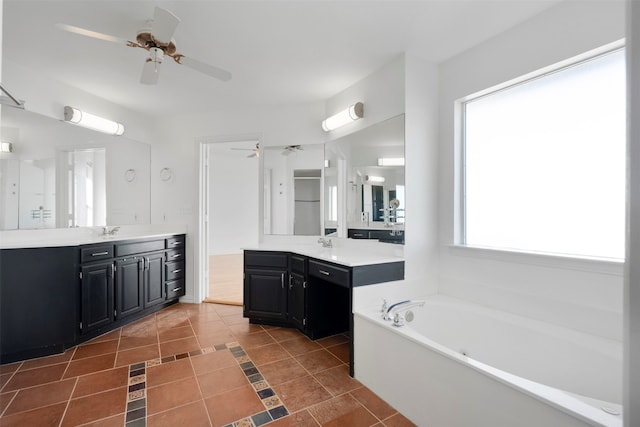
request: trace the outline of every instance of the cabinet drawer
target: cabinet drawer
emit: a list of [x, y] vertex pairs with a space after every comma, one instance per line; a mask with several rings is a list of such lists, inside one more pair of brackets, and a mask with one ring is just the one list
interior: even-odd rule
[[113, 243], [109, 245], [99, 245], [87, 247], [82, 247], [80, 255], [80, 262], [84, 263], [101, 260], [109, 259], [114, 257], [114, 248]]
[[349, 238], [358, 239], [369, 239], [370, 237], [370, 233], [368, 230], [356, 229], [348, 229], [348, 236]]
[[179, 249], [181, 250], [170, 250], [166, 252], [166, 256], [165, 260], [168, 262], [175, 261], [183, 260], [185, 255], [183, 249]]
[[177, 297], [185, 295], [185, 283], [184, 279], [178, 279], [180, 280], [175, 280], [167, 282], [165, 286], [166, 286], [166, 299], [170, 300]]
[[299, 273], [303, 275], [305, 275], [306, 271], [306, 257], [301, 256], [297, 255], [291, 255], [291, 271]]
[[166, 242], [166, 247], [167, 249], [171, 249], [184, 248], [185, 246], [185, 237], [186, 236], [183, 235], [167, 238], [165, 242]]
[[244, 256], [244, 262], [245, 266], [271, 267], [274, 268], [288, 268], [288, 254], [280, 252], [258, 251], [245, 251]]
[[169, 281], [185, 277], [185, 265], [184, 261], [178, 261], [176, 262], [169, 262], [165, 264], [165, 280]]
[[309, 275], [317, 277], [329, 282], [345, 287], [350, 287], [350, 269], [339, 267], [333, 265], [320, 262], [313, 260], [309, 260]]
[[156, 240], [154, 241], [149, 241], [117, 244], [115, 250], [117, 258], [118, 257], [147, 252], [163, 250], [165, 249], [165, 240]]

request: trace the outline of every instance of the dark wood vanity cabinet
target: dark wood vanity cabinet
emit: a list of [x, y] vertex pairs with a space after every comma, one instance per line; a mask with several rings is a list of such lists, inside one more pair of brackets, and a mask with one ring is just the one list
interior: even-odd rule
[[185, 234], [166, 237], [123, 240], [108, 240], [99, 243], [76, 246], [9, 249], [0, 249], [0, 364], [59, 353], [70, 347], [121, 326], [176, 302], [180, 296], [185, 295]]
[[143, 292], [144, 298], [143, 304], [144, 308], [147, 308], [163, 302], [167, 299], [165, 292], [164, 267], [165, 269], [165, 252], [158, 252], [144, 256], [144, 262], [146, 265], [144, 272], [144, 288]]
[[106, 262], [98, 262], [82, 266], [80, 275], [81, 279], [81, 320], [80, 329], [85, 332], [92, 331], [109, 325], [114, 322], [114, 265], [111, 260]]
[[251, 322], [277, 325], [287, 325], [287, 307], [288, 253], [274, 252], [265, 252], [245, 251], [244, 258], [244, 299], [243, 310], [244, 316], [250, 318]]
[[136, 313], [142, 311], [144, 307], [145, 267], [144, 257], [130, 257], [130, 258], [115, 259], [115, 268], [116, 274], [115, 279], [116, 285], [115, 296], [116, 304], [115, 319], [121, 319]]
[[61, 352], [75, 343], [79, 305], [78, 269], [78, 250], [76, 246], [52, 247], [5, 249], [0, 250], [0, 363], [10, 363], [16, 361]]
[[185, 294], [184, 277], [185, 254], [184, 249], [185, 235], [181, 235], [168, 238], [122, 241], [106, 244], [87, 245], [81, 248], [81, 277], [82, 321], [80, 331], [81, 335], [102, 333], [115, 325], [109, 325], [114, 323], [118, 325], [143, 316], [155, 310], [163, 307], [165, 303], [175, 300]]
[[307, 260], [308, 258], [293, 254], [290, 257], [291, 270], [289, 275], [288, 306], [288, 319], [291, 325], [306, 333], [307, 329]]
[[352, 287], [404, 279], [404, 261], [349, 267], [293, 253], [270, 251], [253, 251], [247, 250], [244, 254], [244, 316], [249, 318], [251, 323], [260, 323], [296, 327], [311, 338], [315, 339], [350, 330], [351, 324], [351, 291]]

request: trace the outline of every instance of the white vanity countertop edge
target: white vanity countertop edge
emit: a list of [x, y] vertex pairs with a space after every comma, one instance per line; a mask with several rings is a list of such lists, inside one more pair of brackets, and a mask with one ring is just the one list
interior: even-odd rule
[[139, 229], [126, 229], [120, 230], [114, 235], [104, 236], [96, 228], [78, 229], [23, 230], [0, 231], [0, 249], [38, 248], [39, 247], [54, 247], [77, 246], [89, 244], [108, 243], [132, 239], [161, 238], [172, 235], [185, 233], [185, 227], [178, 226], [176, 227], [164, 227], [160, 228], [146, 227]]
[[243, 250], [270, 251], [274, 251], [289, 252], [350, 267], [405, 261], [403, 257], [366, 251], [367, 250], [355, 250], [351, 248], [336, 247], [332, 248], [324, 248], [320, 246], [302, 245], [260, 244], [253, 247], [244, 247]]

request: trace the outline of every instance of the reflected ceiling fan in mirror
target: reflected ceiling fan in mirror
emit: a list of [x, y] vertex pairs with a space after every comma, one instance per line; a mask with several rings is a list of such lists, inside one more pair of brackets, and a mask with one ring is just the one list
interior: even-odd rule
[[280, 146], [275, 146], [267, 147], [267, 149], [276, 150], [283, 150], [280, 155], [287, 156], [298, 151], [303, 151], [303, 149], [302, 145], [289, 145], [284, 147]]
[[260, 153], [259, 152], [259, 143], [256, 143], [255, 148], [235, 148], [237, 147], [230, 148], [231, 150], [248, 151], [252, 151], [254, 152], [246, 157], [248, 158], [259, 157]]
[[68, 32], [132, 47], [145, 49], [149, 52], [149, 56], [144, 63], [140, 83], [151, 85], [157, 84], [160, 67], [165, 56], [169, 56], [178, 64], [184, 65], [211, 77], [224, 81], [230, 80], [232, 76], [230, 72], [186, 56], [176, 51], [176, 46], [173, 34], [181, 20], [171, 12], [159, 7], [155, 7], [154, 17], [146, 22], [145, 26], [137, 31], [136, 42], [82, 28], [66, 24], [57, 24], [58, 28]]

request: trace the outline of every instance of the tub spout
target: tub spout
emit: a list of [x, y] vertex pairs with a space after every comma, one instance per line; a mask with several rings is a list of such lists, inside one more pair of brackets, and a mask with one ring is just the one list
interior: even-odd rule
[[410, 308], [417, 306], [424, 306], [426, 300], [404, 300], [390, 305], [387, 310], [383, 315], [383, 320], [394, 320], [397, 313], [408, 310]]

